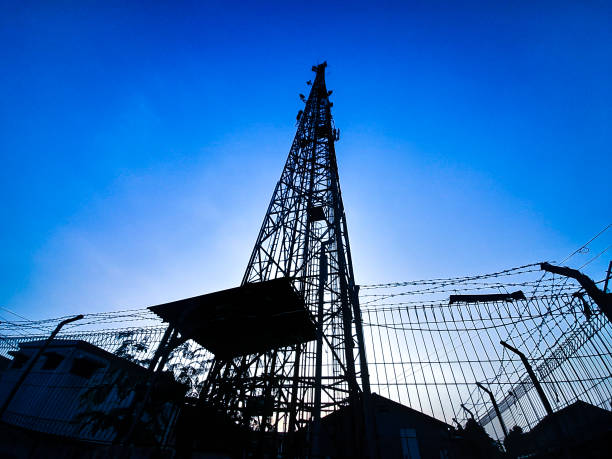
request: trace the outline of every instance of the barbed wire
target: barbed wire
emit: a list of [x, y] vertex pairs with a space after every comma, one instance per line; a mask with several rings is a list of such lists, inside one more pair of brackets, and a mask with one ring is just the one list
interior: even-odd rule
[[[612, 338], [610, 324], [601, 320], [601, 311], [585, 296], [586, 304], [576, 300], [575, 294], [583, 290], [574, 280], [546, 274], [540, 276], [539, 263], [531, 263], [487, 274], [362, 285], [360, 296], [362, 319], [371, 384], [383, 395], [450, 423], [454, 419], [463, 419], [461, 404], [471, 407], [479, 419], [485, 419], [491, 407], [475, 385], [476, 380], [491, 387], [502, 408], [507, 424], [530, 427], [545, 415], [535, 398], [531, 386], [519, 391], [515, 388], [525, 380], [526, 372], [518, 360], [498, 343], [504, 339], [522, 350], [535, 365], [548, 365], [552, 370], [542, 380], [543, 386], [559, 407], [566, 406], [579, 396], [597, 406], [612, 398], [612, 380], [608, 368], [612, 368], [612, 356], [608, 345]], [[88, 313], [80, 320], [67, 325], [56, 338], [64, 340], [83, 340], [113, 353], [134, 343], [145, 343], [144, 351], [134, 353], [134, 359], [145, 363], [159, 343], [167, 326], [150, 310], [142, 308]], [[71, 316], [31, 320], [13, 313], [18, 320], [5, 320], [0, 323], [0, 355], [7, 356], [25, 342], [46, 339], [57, 323]], [[212, 355], [196, 343], [189, 343], [184, 352], [179, 349], [168, 362], [169, 367], [177, 376], [185, 374], [184, 367], [198, 368], [191, 380], [192, 393], [196, 395]], [[507, 293], [518, 289], [524, 292], [525, 299], [510, 301], [487, 301], [484, 296], [472, 302], [449, 302], [449, 294]], [[494, 421], [484, 424], [490, 433], [499, 438]], [[581, 341], [567, 344], [567, 336], [577, 336]], [[594, 330], [592, 336], [581, 335], [583, 330]], [[591, 325], [596, 321], [603, 323], [602, 329]], [[509, 390], [518, 395], [514, 399], [507, 394]]]

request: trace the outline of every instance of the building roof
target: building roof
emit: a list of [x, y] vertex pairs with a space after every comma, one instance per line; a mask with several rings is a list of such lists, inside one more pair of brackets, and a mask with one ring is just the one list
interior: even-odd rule
[[560, 422], [561, 426], [569, 432], [572, 431], [576, 433], [581, 428], [591, 432], [595, 429], [608, 429], [612, 428], [612, 412], [580, 400], [579, 400], [565, 407], [544, 418], [533, 428], [527, 434], [535, 436], [549, 429], [557, 428], [555, 423]]
[[[88, 342], [81, 340], [54, 338], [47, 348], [48, 351], [63, 348], [77, 349], [99, 357], [110, 363], [123, 367], [126, 371], [141, 372], [144, 374], [147, 370], [142, 366], [105, 350]], [[34, 351], [42, 346], [46, 340], [35, 340], [33, 341], [23, 342], [19, 344], [20, 348], [18, 352], [22, 354], [24, 350], [30, 349]]]
[[[401, 404], [375, 393], [371, 393], [371, 399], [372, 405], [376, 415], [383, 412], [391, 411], [402, 414], [408, 417], [417, 418], [423, 422], [435, 425], [442, 429], [448, 429], [453, 427], [444, 422], [407, 406]], [[326, 419], [329, 421], [341, 416], [348, 412], [348, 407], [344, 407], [321, 419], [324, 424]]]
[[425, 422], [436, 424], [441, 428], [453, 428], [448, 424], [435, 418], [419, 411], [374, 393], [371, 396], [374, 407], [379, 410], [382, 408], [401, 412], [412, 417], [416, 417]]

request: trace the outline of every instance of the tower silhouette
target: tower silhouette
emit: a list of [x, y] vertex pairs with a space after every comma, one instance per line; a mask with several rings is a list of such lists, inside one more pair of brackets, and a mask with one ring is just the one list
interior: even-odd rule
[[[364, 431], [371, 431], [362, 407], [367, 406], [370, 392], [358, 297], [358, 288], [355, 283], [345, 213], [342, 200], [334, 144], [340, 138], [331, 115], [330, 91], [325, 86], [325, 71], [327, 64], [323, 63], [312, 68], [316, 74], [308, 98], [300, 95], [306, 106], [298, 114], [298, 127], [285, 165], [272, 197], [242, 281], [242, 288], [277, 279], [286, 279], [302, 301], [315, 333], [311, 338], [279, 343], [260, 352], [224, 358], [217, 355], [201, 395], [261, 434], [258, 448], [268, 448], [274, 438], [282, 437], [286, 443], [296, 444], [295, 438], [299, 436], [311, 455], [319, 455], [321, 417], [342, 407], [353, 412], [352, 439], [347, 441], [356, 457], [364, 452]], [[269, 322], [258, 330], [260, 334], [271, 337], [283, 332]]]

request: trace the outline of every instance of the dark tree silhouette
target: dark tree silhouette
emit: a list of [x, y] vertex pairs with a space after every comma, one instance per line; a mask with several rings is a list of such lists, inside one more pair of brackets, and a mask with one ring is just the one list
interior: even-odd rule
[[[109, 429], [115, 434], [113, 442], [120, 443], [128, 433], [133, 420], [134, 406], [142, 402], [146, 391], [147, 380], [143, 377], [137, 377], [121, 368], [117, 368], [108, 372], [100, 383], [86, 389], [81, 395], [80, 399], [82, 410], [73, 421], [81, 425], [81, 432], [89, 428], [92, 434]], [[154, 379], [152, 390], [140, 420], [136, 424], [131, 440], [137, 444], [156, 445], [161, 441], [172, 414], [172, 407], [182, 402], [186, 391], [186, 386], [176, 382], [171, 372], [163, 372]], [[129, 332], [123, 336], [123, 342], [115, 352], [117, 356], [138, 364], [146, 364], [150, 359], [136, 359], [137, 354], [146, 352], [148, 348], [146, 341], [140, 342], [135, 341]]]
[[521, 446], [523, 439], [524, 434], [522, 428], [518, 426], [514, 426], [509, 432], [508, 435], [504, 441], [504, 444], [509, 456], [513, 458], [521, 454], [522, 447]]
[[486, 459], [503, 458], [504, 454], [499, 443], [493, 440], [486, 432], [484, 428], [473, 419], [469, 419], [463, 428], [459, 428], [457, 432], [461, 439], [462, 449], [465, 457], [477, 459]]

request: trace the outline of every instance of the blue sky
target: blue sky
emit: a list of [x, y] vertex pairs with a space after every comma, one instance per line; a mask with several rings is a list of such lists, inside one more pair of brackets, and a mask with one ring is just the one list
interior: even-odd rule
[[[612, 8], [608, 2], [365, 2], [283, 2], [275, 3], [252, 2], [4, 2], [0, 19], [0, 90], [1, 218], [0, 305], [31, 318], [140, 307], [238, 285], [275, 183], [278, 179], [295, 130], [295, 117], [313, 64], [328, 60], [327, 85], [333, 90], [334, 116], [342, 137], [336, 147], [358, 283], [370, 283], [488, 272], [538, 260], [561, 260], [612, 221], [610, 184], [612, 135]], [[595, 241], [589, 253], [575, 255], [568, 263], [577, 268], [612, 243], [611, 229]], [[601, 279], [612, 249], [584, 269]]]

